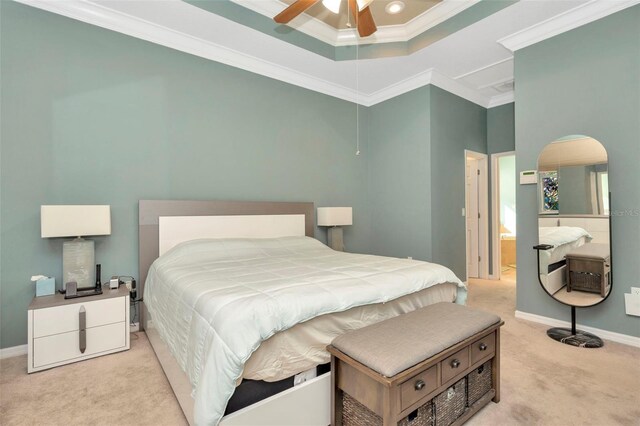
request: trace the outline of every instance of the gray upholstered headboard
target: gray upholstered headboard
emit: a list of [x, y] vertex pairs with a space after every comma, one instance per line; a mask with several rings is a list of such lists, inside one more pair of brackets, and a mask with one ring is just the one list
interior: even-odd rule
[[[234, 215], [278, 215], [305, 214], [305, 236], [314, 237], [315, 223], [314, 210], [314, 202], [282, 202], [240, 201], [196, 201], [174, 200], [139, 200], [139, 274], [138, 293], [140, 298], [144, 293], [144, 286], [149, 268], [159, 255], [159, 217], [166, 216], [211, 216]], [[139, 322], [143, 325], [143, 319]]]

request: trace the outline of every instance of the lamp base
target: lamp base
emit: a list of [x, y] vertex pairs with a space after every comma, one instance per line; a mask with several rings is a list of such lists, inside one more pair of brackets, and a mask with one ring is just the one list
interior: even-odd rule
[[62, 287], [65, 291], [67, 282], [75, 281], [78, 288], [91, 287], [95, 287], [95, 260], [94, 241], [79, 238], [69, 241], [63, 242], [63, 274]]
[[328, 244], [331, 249], [338, 251], [344, 251], [343, 235], [343, 231], [341, 227], [336, 226], [328, 229]]

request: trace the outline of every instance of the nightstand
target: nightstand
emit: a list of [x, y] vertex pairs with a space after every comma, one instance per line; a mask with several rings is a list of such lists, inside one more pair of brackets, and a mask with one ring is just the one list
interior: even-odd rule
[[116, 290], [112, 290], [105, 286], [101, 295], [67, 299], [61, 294], [34, 298], [28, 309], [28, 373], [34, 372], [99, 356], [129, 349], [130, 345], [129, 326], [129, 290], [123, 285]]

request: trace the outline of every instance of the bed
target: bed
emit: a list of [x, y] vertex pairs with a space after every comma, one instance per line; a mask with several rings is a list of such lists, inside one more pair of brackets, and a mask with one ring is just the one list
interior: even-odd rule
[[442, 300], [464, 302], [466, 288], [448, 268], [424, 262], [335, 252], [313, 238], [313, 203], [269, 203], [140, 201], [140, 276], [145, 285], [142, 323], [189, 422], [199, 424], [329, 424], [330, 375], [326, 373], [223, 417], [228, 400], [239, 391], [235, 386], [247, 379], [277, 383], [328, 360], [324, 347], [338, 334]]
[[541, 280], [550, 294], [554, 294], [565, 285], [564, 276], [565, 257], [567, 253], [574, 249], [590, 242], [593, 238], [590, 233], [584, 229], [579, 227], [563, 226], [539, 227], [539, 244], [544, 244], [553, 245], [552, 249], [540, 251], [540, 268]]

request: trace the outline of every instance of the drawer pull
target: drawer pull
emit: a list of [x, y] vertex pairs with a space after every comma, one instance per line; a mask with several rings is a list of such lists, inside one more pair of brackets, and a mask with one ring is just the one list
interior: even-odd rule
[[451, 361], [451, 367], [454, 368], [454, 369], [459, 367], [461, 363], [460, 362], [458, 359], [455, 359]]
[[423, 380], [419, 380], [415, 383], [414, 387], [416, 391], [418, 391], [422, 390], [425, 386], [426, 385], [424, 381]]
[[488, 348], [487, 345], [485, 343], [481, 343], [479, 346], [479, 350], [482, 351], [488, 350], [486, 349]]
[[86, 349], [86, 311], [84, 307], [85, 306], [81, 306], [79, 312], [79, 349], [81, 353], [84, 353]]

